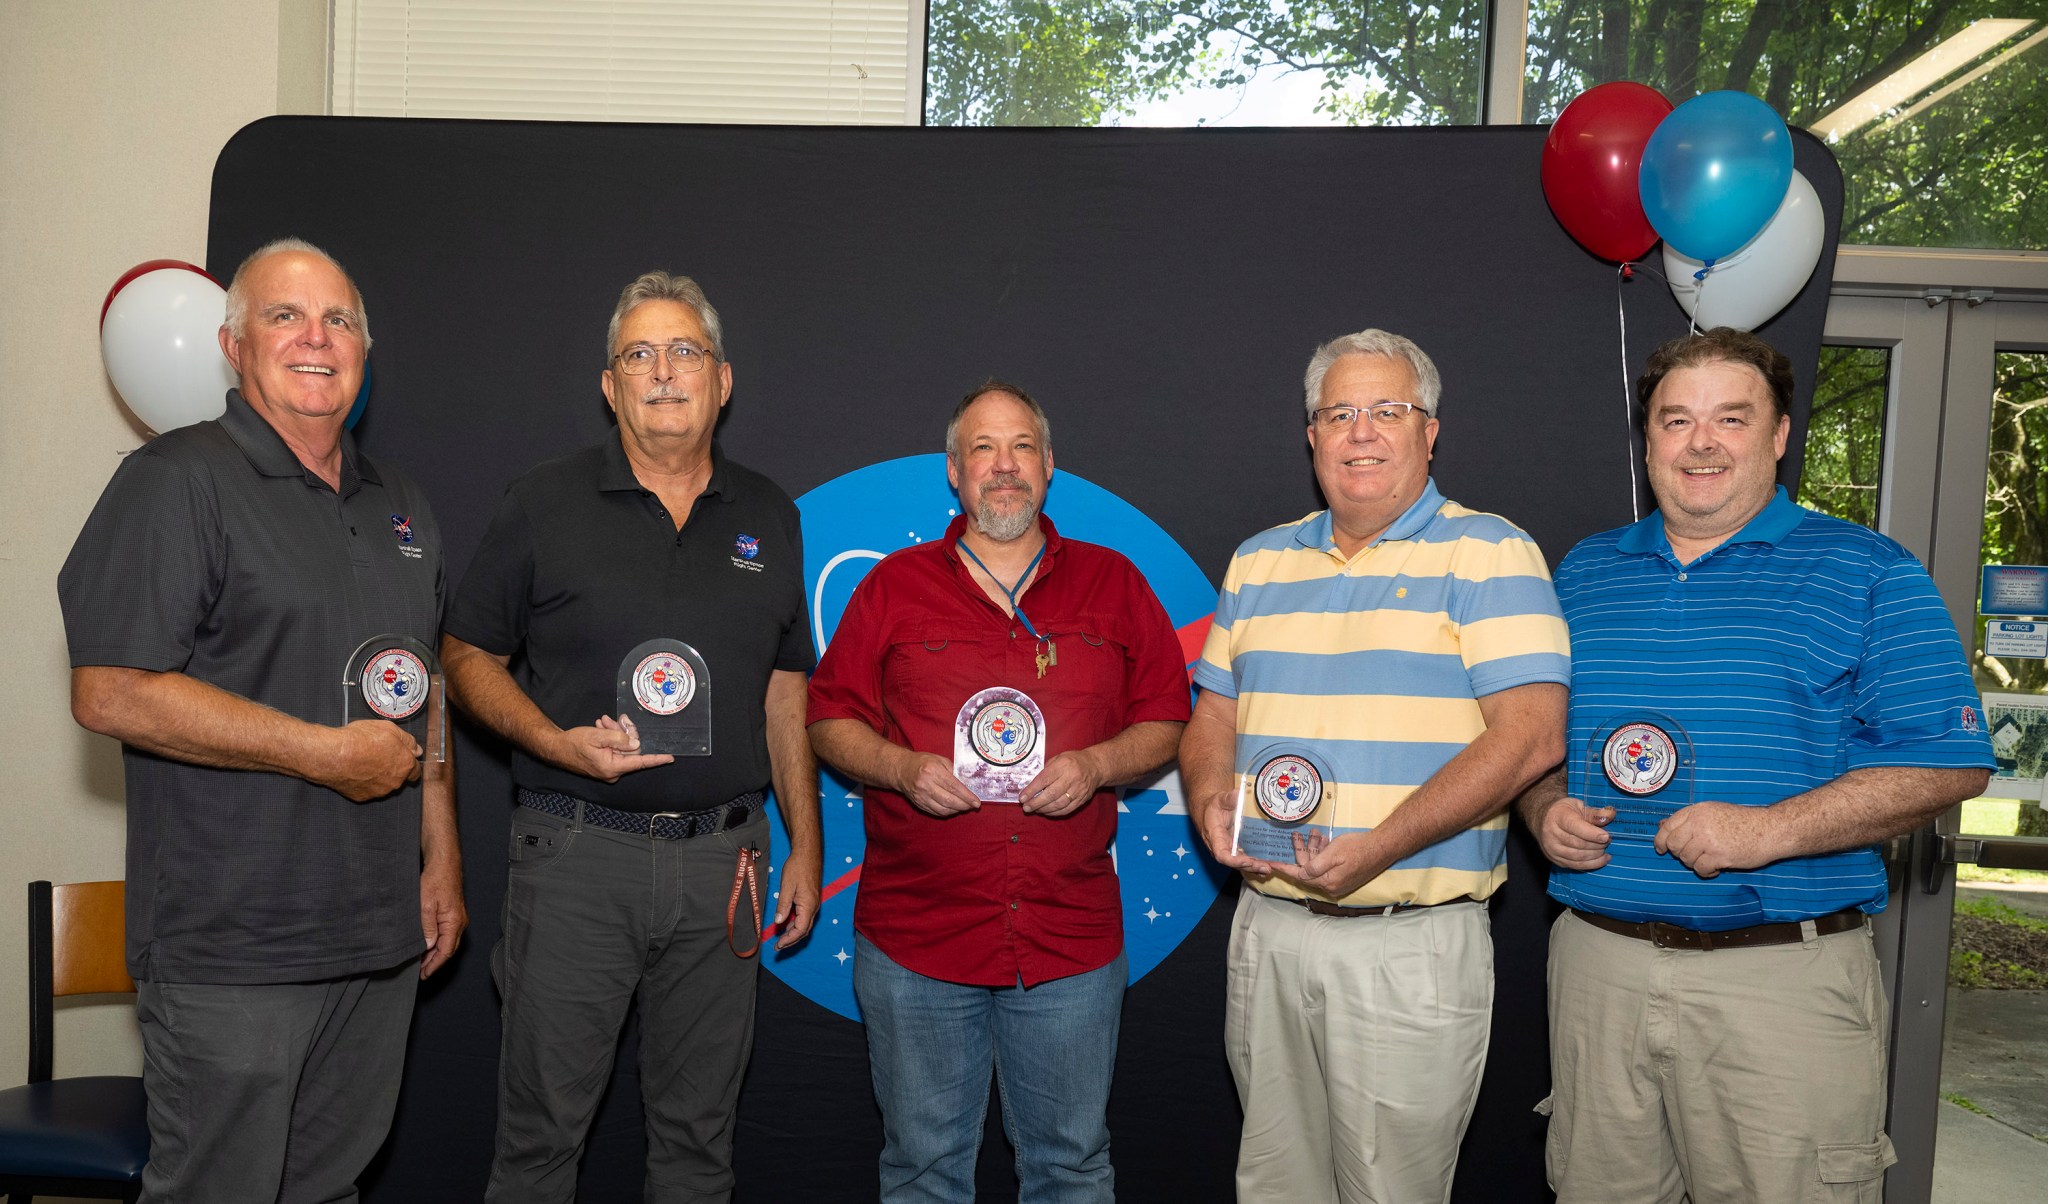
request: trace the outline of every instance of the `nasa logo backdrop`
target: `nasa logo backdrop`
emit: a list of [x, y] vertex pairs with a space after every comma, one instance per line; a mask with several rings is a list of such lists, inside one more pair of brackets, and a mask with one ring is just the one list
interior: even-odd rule
[[[944, 455], [928, 454], [880, 462], [834, 478], [798, 498], [805, 546], [805, 581], [816, 646], [822, 655], [855, 588], [873, 565], [891, 551], [943, 536], [959, 505], [946, 479]], [[1213, 904], [1226, 877], [1202, 851], [1190, 824], [1177, 769], [1121, 790], [1114, 858], [1119, 873], [1131, 980], [1137, 982], [1176, 948]], [[1127, 556], [1146, 578], [1180, 635], [1185, 664], [1196, 659], [1214, 611], [1216, 591], [1185, 551], [1151, 519], [1115, 494], [1069, 472], [1055, 472], [1044, 508], [1065, 537], [1107, 546]], [[829, 770], [821, 770], [821, 806], [827, 857], [821, 913], [809, 941], [786, 953], [763, 948], [769, 971], [807, 998], [849, 1019], [860, 1019], [852, 988], [853, 913], [865, 851], [861, 787]]]

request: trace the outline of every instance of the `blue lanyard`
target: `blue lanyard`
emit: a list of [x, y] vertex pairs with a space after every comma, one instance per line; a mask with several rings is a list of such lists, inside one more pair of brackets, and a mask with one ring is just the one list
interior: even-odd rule
[[995, 584], [1005, 592], [1011, 602], [1014, 614], [1034, 640], [1043, 640], [1023, 610], [1018, 598], [1019, 592], [1041, 560], [1046, 549], [1046, 544], [1042, 543], [1040, 548], [1014, 586], [1005, 586], [961, 538], [957, 542], [959, 549], [987, 574]]

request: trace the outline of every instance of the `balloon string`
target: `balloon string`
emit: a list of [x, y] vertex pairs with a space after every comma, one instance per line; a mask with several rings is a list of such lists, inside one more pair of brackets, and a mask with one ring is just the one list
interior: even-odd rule
[[1620, 363], [1624, 409], [1624, 448], [1628, 466], [1630, 485], [1630, 510], [1633, 519], [1640, 519], [1639, 494], [1636, 477], [1636, 464], [1633, 447], [1633, 410], [1630, 385], [1630, 362], [1627, 348], [1626, 311], [1622, 289], [1630, 271], [1630, 264], [1621, 264], [1617, 270], [1617, 306], [1620, 335]]
[[1695, 335], [1699, 333], [1699, 314], [1703, 304], [1704, 294], [1715, 260], [1710, 258], [1703, 261], [1701, 268], [1692, 274], [1697, 283], [1697, 287], [1690, 315], [1688, 335]]

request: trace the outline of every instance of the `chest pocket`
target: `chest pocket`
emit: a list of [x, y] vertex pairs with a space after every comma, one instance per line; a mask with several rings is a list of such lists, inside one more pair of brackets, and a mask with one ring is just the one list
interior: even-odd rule
[[908, 710], [950, 723], [966, 700], [979, 690], [1002, 683], [1008, 640], [989, 632], [962, 633], [960, 628], [925, 628], [893, 642], [885, 650], [882, 666], [883, 696], [893, 710]]
[[1067, 711], [1090, 710], [1121, 710], [1125, 702], [1128, 649], [1100, 624], [1086, 624], [1052, 633], [1057, 660], [1048, 666], [1045, 678], [1033, 680], [1031, 691], [1034, 697]]

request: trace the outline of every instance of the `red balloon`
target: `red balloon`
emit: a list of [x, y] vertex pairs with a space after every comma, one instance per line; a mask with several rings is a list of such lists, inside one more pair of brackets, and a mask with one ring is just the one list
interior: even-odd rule
[[1654, 88], [1628, 81], [1616, 81], [1587, 90], [1574, 99], [1554, 121], [1544, 147], [1541, 170], [1543, 192], [1558, 222], [1585, 248], [1604, 259], [1620, 262], [1636, 260], [1659, 241], [1641, 205], [1638, 176], [1642, 154], [1656, 126], [1673, 110], [1673, 104]]
[[127, 285], [137, 278], [149, 272], [167, 268], [185, 269], [197, 273], [218, 284], [220, 283], [201, 267], [176, 259], [153, 259], [139, 264], [129, 269], [121, 275], [110, 289], [103, 301], [101, 317], [102, 325], [115, 296]]

